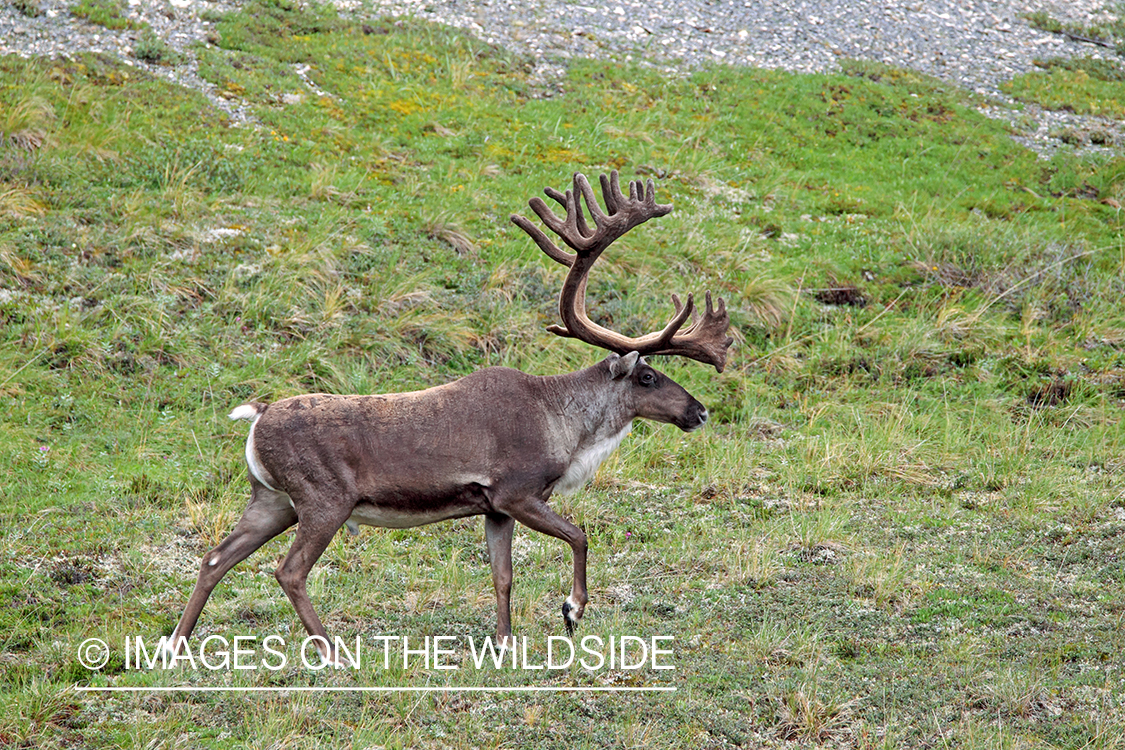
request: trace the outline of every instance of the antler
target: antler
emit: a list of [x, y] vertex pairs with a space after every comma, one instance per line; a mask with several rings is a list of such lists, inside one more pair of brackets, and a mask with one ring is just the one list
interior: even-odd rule
[[[628, 199], [620, 190], [618, 172], [600, 176], [601, 190], [607, 210], [603, 212], [586, 177], [578, 172], [573, 176], [573, 189], [564, 193], [549, 187], [543, 192], [565, 208], [566, 218], [560, 218], [537, 196], [528, 203], [536, 215], [573, 250], [573, 254], [560, 249], [543, 231], [523, 216], [513, 214], [510, 219], [528, 234], [548, 257], [570, 268], [560, 295], [559, 311], [565, 326], [550, 326], [548, 330], [560, 336], [572, 337], [623, 355], [635, 350], [643, 355], [669, 354], [684, 356], [713, 366], [720, 372], [724, 369], [727, 350], [734, 340], [726, 335], [730, 320], [722, 298], [713, 308], [710, 292], [706, 292], [706, 308], [701, 319], [695, 311], [693, 296], [689, 294], [685, 304], [673, 293], [674, 314], [663, 330], [632, 338], [602, 327], [589, 319], [585, 307], [585, 290], [590, 269], [604, 250], [626, 232], [651, 218], [667, 215], [672, 209], [672, 204], [656, 204], [654, 182], [630, 181]], [[583, 199], [594, 223], [593, 229], [588, 225], [582, 209]], [[679, 331], [690, 315], [692, 322], [685, 331]]]

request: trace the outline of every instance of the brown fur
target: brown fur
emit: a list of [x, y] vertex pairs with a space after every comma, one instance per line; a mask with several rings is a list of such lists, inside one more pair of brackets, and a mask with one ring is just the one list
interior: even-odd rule
[[497, 637], [510, 637], [511, 538], [513, 521], [566, 541], [574, 552], [574, 584], [563, 613], [569, 629], [582, 615], [586, 601], [586, 534], [549, 508], [546, 500], [569, 469], [586, 460], [578, 474], [585, 478], [624, 435], [634, 418], [643, 417], [693, 430], [706, 422], [706, 410], [680, 386], [632, 355], [610, 357], [591, 368], [562, 376], [538, 377], [505, 368], [489, 368], [442, 386], [412, 393], [344, 396], [311, 393], [257, 406], [250, 440], [260, 465], [251, 468], [251, 501], [232, 534], [204, 557], [196, 587], [172, 636], [173, 649], [189, 636], [212, 589], [229, 569], [286, 528], [299, 523], [292, 548], [275, 573], [311, 636], [328, 637], [304, 590], [308, 573], [335, 534], [346, 521], [378, 526], [409, 527], [462, 516], [485, 515], [487, 540], [498, 604]]

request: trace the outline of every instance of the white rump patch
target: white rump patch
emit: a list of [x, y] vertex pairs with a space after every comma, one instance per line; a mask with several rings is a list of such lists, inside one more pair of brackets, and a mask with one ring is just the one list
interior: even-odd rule
[[594, 475], [602, 462], [612, 454], [631, 431], [632, 423], [630, 422], [618, 433], [593, 444], [577, 453], [561, 478], [556, 482], [553, 491], [562, 494], [570, 494], [576, 491], [586, 484]]
[[[250, 472], [259, 482], [267, 488], [276, 492], [282, 492], [271, 484], [269, 475], [262, 464], [255, 446], [254, 435], [255, 437], [256, 420], [252, 425], [248, 435], [245, 452], [247, 464]], [[254, 407], [240, 407], [233, 412], [232, 415], [240, 409]], [[293, 504], [291, 498], [289, 503]]]
[[249, 404], [245, 404], [235, 408], [229, 415], [229, 419], [236, 420], [242, 419], [244, 420], [255, 421], [259, 415], [258, 409], [253, 405]]

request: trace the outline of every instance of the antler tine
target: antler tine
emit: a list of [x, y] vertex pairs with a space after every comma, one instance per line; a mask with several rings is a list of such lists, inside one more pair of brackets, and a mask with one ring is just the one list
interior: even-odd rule
[[717, 298], [717, 305], [713, 305], [710, 291], [705, 293], [705, 309], [702, 317], [693, 316], [693, 324], [676, 337], [670, 351], [657, 353], [678, 354], [714, 365], [719, 372], [724, 370], [727, 350], [735, 340], [726, 334], [729, 328], [729, 316], [722, 298]]
[[[559, 236], [569, 246], [578, 253], [584, 252], [589, 239], [579, 232], [575, 197], [570, 190], [564, 194], [553, 190], [547, 194], [563, 205], [566, 211], [566, 218], [559, 218], [541, 198], [534, 197], [529, 200], [529, 205], [549, 229]], [[556, 252], [551, 252], [540, 246], [553, 259], [568, 266], [572, 266], [575, 256], [556, 248]], [[512, 220], [523, 229], [527, 220], [517, 215], [512, 215]]]
[[658, 340], [660, 344], [666, 347], [671, 345], [674, 337], [690, 314], [694, 322], [697, 318], [694, 307], [693, 295], [689, 293], [685, 304], [681, 303], [677, 294], [671, 295], [674, 308], [674, 312], [672, 317], [661, 333]]
[[[540, 197], [534, 197], [529, 200], [529, 206], [548, 228], [566, 241], [566, 235], [567, 223], [571, 214], [571, 197], [568, 191], [561, 201], [566, 211], [566, 218], [559, 218], [546, 203]], [[551, 196], [557, 200], [558, 196]]]
[[574, 265], [576, 255], [567, 253], [556, 246], [546, 234], [525, 217], [514, 214], [510, 216], [510, 220], [527, 233], [544, 253], [557, 262], [569, 267]]
[[549, 186], [544, 189], [544, 193], [558, 202], [565, 208], [566, 204], [566, 194]]
[[544, 191], [547, 195], [561, 204], [565, 210], [565, 218], [561, 218], [554, 213], [541, 198], [535, 197], [529, 200], [529, 205], [548, 227], [573, 249], [580, 254], [588, 252], [590, 247], [595, 244], [596, 233], [589, 230], [582, 209], [580, 193], [577, 189], [563, 192], [548, 188]]
[[585, 175], [576, 172], [573, 177], [576, 213], [578, 229], [585, 236], [590, 237], [594, 234], [587, 229], [582, 209], [582, 202], [579, 198], [579, 193], [583, 197], [596, 227], [600, 227], [604, 224], [606, 217], [598, 203], [593, 190]]
[[613, 170], [608, 177], [603, 173], [599, 178], [601, 186], [603, 198], [605, 202], [608, 213], [612, 214], [616, 214], [625, 200], [624, 196], [621, 192], [619, 184], [619, 179], [617, 171]]

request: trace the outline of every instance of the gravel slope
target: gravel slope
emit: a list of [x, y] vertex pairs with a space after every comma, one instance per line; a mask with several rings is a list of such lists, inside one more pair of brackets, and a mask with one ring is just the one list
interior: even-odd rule
[[1103, 0], [744, 0], [614, 0], [579, 4], [566, 0], [533, 0], [529, 3], [506, 0], [373, 0], [375, 12], [428, 18], [471, 30], [486, 41], [564, 57], [612, 55], [692, 64], [721, 63], [814, 72], [832, 71], [840, 57], [863, 58], [920, 70], [982, 93], [995, 93], [997, 83], [1032, 68], [1032, 58], [1097, 53], [1097, 49], [1030, 28], [1020, 15], [1040, 9], [1060, 19], [1090, 22]]
[[[674, 69], [709, 64], [748, 65], [805, 72], [831, 71], [841, 57], [863, 58], [919, 70], [1005, 103], [998, 84], [1033, 67], [1034, 58], [1112, 55], [1107, 49], [1032, 29], [1021, 15], [1039, 9], [1059, 19], [1087, 23], [1097, 18], [1105, 0], [644, 0], [611, 0], [605, 3], [575, 0], [337, 0], [343, 13], [371, 16], [413, 16], [466, 29], [486, 41], [511, 48], [541, 60], [540, 75], [547, 82], [558, 75], [568, 57], [587, 56], [644, 61]], [[42, 0], [43, 15], [32, 19], [0, 0], [0, 54], [63, 55], [79, 50], [112, 52], [159, 75], [211, 94], [211, 87], [198, 77], [191, 62], [190, 45], [205, 39], [211, 25], [199, 17], [235, 8], [228, 0], [127, 0], [130, 15], [146, 22], [174, 47], [186, 53], [187, 63], [174, 69], [150, 66], [131, 58], [138, 32], [113, 32], [70, 16], [67, 0]], [[1059, 145], [1050, 135], [1064, 127], [1110, 130], [1117, 142], [1125, 144], [1125, 132], [1118, 123], [1028, 108], [1020, 118], [1003, 106], [990, 108], [986, 113], [1021, 123], [1027, 144], [1042, 150]], [[238, 103], [211, 97], [218, 105], [240, 120], [245, 116]]]

